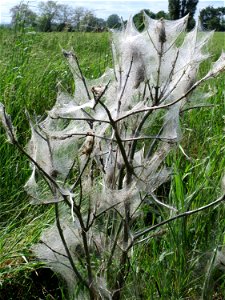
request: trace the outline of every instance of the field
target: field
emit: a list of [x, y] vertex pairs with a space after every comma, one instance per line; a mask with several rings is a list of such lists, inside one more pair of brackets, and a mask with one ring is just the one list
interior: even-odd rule
[[[109, 33], [45, 33], [23, 32], [16, 33], [0, 28], [0, 102], [3, 102], [17, 129], [20, 143], [25, 146], [30, 136], [25, 109], [31, 114], [43, 115], [55, 102], [58, 83], [71, 94], [74, 90], [73, 80], [66, 61], [62, 54], [62, 49], [75, 49], [85, 76], [91, 78], [95, 78], [102, 74], [107, 66], [112, 65]], [[223, 268], [225, 264], [225, 251], [218, 268], [214, 267], [215, 253], [225, 245], [225, 216], [224, 203], [192, 216], [177, 220], [166, 227], [166, 233], [150, 240], [134, 251], [133, 258], [141, 257], [138, 268], [135, 272], [137, 285], [141, 287], [138, 296], [134, 295], [128, 279], [128, 284], [124, 299], [157, 299], [175, 299], [225, 299], [225, 273]], [[40, 233], [54, 221], [53, 207], [45, 206], [31, 206], [23, 189], [24, 184], [29, 176], [29, 162], [11, 145], [6, 143], [4, 131], [0, 127], [0, 299], [47, 299], [65, 299], [56, 277], [41, 268], [30, 252], [31, 245], [39, 240]], [[225, 164], [224, 122], [225, 108], [225, 73], [218, 79], [209, 81], [201, 87], [202, 91], [211, 91], [215, 93], [208, 101], [213, 107], [186, 111], [182, 122], [182, 132], [183, 136], [180, 147], [171, 153], [167, 163], [174, 169], [170, 185], [163, 187], [161, 193], [168, 194], [169, 201], [184, 211], [200, 207], [213, 201], [222, 194], [221, 185]], [[200, 67], [200, 75], [206, 73], [212, 61], [216, 61], [225, 45], [225, 33], [215, 33], [208, 50], [213, 55]], [[198, 101], [202, 103], [200, 93]], [[132, 283], [134, 278], [129, 278]]]

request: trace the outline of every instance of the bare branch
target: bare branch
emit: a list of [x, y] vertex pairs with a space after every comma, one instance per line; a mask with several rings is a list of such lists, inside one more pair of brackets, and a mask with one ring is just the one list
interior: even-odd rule
[[93, 118], [94, 119], [90, 118], [74, 117], [75, 118], [71, 117], [58, 117], [60, 116], [56, 117], [50, 116], [52, 120], [53, 119], [61, 119], [70, 120], [81, 121], [85, 121], [94, 123], [98, 122], [99, 123], [105, 123], [110, 124], [110, 122], [106, 120]]
[[119, 148], [122, 156], [124, 160], [124, 162], [126, 166], [127, 172], [128, 174], [133, 173], [133, 169], [128, 160], [128, 158], [125, 150], [121, 140], [120, 134], [119, 134], [117, 126], [111, 115], [110, 111], [109, 110], [103, 102], [99, 101], [100, 104], [102, 105], [106, 112], [110, 121], [112, 128], [114, 129], [115, 135], [117, 142]]
[[117, 140], [103, 136], [97, 135], [93, 132], [73, 132], [75, 133], [65, 134], [60, 136], [58, 135], [52, 135], [51, 138], [55, 140], [64, 140], [68, 139], [72, 137], [78, 136], [83, 137], [93, 136], [93, 137], [108, 141], [118, 142], [117, 141]]
[[195, 109], [208, 108], [212, 108], [217, 106], [219, 105], [207, 104], [203, 104], [201, 105], [197, 105], [185, 108], [181, 110], [180, 109], [180, 114], [181, 114], [187, 111]]
[[82, 80], [84, 86], [89, 100], [91, 100], [91, 97], [89, 92], [88, 89], [85, 78], [84, 79], [83, 73], [80, 66], [79, 61], [76, 55], [74, 55], [76, 54], [72, 52], [68, 52], [64, 50], [63, 49], [63, 53], [66, 58], [70, 57], [71, 56], [72, 56], [76, 63], [79, 71], [81, 80]]
[[68, 258], [68, 256], [61, 253], [55, 250], [42, 240], [40, 240], [39, 243], [43, 244], [54, 253], [64, 257], [65, 258], [69, 259]]
[[[200, 208], [182, 213], [171, 218], [161, 222], [157, 224], [142, 231], [135, 233], [134, 236], [133, 241], [135, 241], [144, 235], [154, 230], [159, 227], [163, 227], [162, 226], [180, 218], [186, 217], [197, 213], [205, 210], [218, 204], [219, 204], [225, 200], [225, 193], [224, 195], [220, 197], [216, 200], [207, 205], [200, 207]], [[133, 243], [132, 241], [132, 243], [128, 248], [132, 247]]]
[[133, 57], [132, 57], [128, 71], [128, 73], [127, 73], [124, 85], [122, 91], [118, 100], [118, 102], [117, 115], [119, 115], [121, 105], [121, 101], [125, 91], [127, 85], [128, 79], [129, 78], [133, 63]]
[[167, 233], [168, 231], [167, 229], [164, 229], [160, 230], [156, 232], [151, 235], [146, 237], [146, 238], [139, 240], [132, 245], [134, 246], [138, 244], [141, 244], [149, 240], [150, 239], [161, 236]]
[[157, 198], [153, 193], [149, 193], [149, 194], [152, 198], [154, 201], [155, 202], [159, 205], [166, 208], [171, 210], [175, 212], [179, 211], [175, 208], [165, 203], [164, 203], [157, 199]]
[[60, 222], [58, 206], [58, 203], [55, 203], [55, 209], [56, 223], [60, 237], [66, 252], [70, 263], [73, 270], [75, 274], [80, 281], [81, 282], [89, 289], [89, 285], [88, 283], [82, 276], [79, 272], [74, 263], [74, 261], [72, 257], [66, 242]]
[[142, 109], [132, 110], [123, 116], [118, 118], [115, 120], [114, 121], [115, 123], [119, 122], [124, 119], [136, 114], [140, 113], [145, 112], [162, 109], [166, 109], [170, 107], [179, 102], [185, 98], [192, 92], [200, 85], [213, 76], [212, 74], [207, 74], [206, 76], [196, 82], [180, 97], [172, 102], [171, 102], [167, 104], [157, 106], [147, 107], [146, 107]]

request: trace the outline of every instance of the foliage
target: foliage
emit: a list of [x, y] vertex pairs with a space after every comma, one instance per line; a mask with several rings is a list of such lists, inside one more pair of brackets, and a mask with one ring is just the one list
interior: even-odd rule
[[96, 31], [98, 31], [98, 28], [104, 28], [105, 24], [105, 21], [102, 19], [96, 18], [93, 12], [91, 11], [86, 11], [79, 23], [78, 26], [78, 27], [87, 32]]
[[198, 0], [169, 0], [169, 14], [171, 19], [174, 20], [178, 19], [187, 15], [188, 13], [189, 15], [188, 25], [187, 27], [189, 30], [193, 28], [195, 24], [194, 15], [195, 14], [198, 2]]
[[59, 16], [59, 13], [61, 9], [60, 5], [59, 5], [54, 1], [49, 1], [45, 2], [40, 2], [38, 6], [39, 6], [40, 15], [38, 19], [39, 30], [47, 32], [52, 31], [52, 28], [53, 22], [57, 20]]
[[147, 9], [143, 9], [145, 10], [141, 10], [139, 13], [135, 14], [133, 19], [134, 19], [135, 26], [141, 31], [144, 29], [145, 25], [145, 14], [153, 19], [161, 19], [159, 18], [169, 19], [169, 15], [165, 12], [164, 11], [160, 11], [156, 13], [154, 13], [151, 11]]
[[169, 14], [162, 10], [160, 11], [158, 11], [155, 15], [155, 19], [159, 19], [164, 18], [165, 19], [169, 19]]
[[28, 25], [34, 28], [44, 32], [59, 31], [101, 31], [105, 29], [106, 24], [105, 20], [96, 17], [93, 11], [80, 7], [73, 9], [71, 6], [63, 4], [58, 4], [54, 1], [48, 1], [46, 2], [39, 2], [38, 7], [38, 14], [34, 13], [29, 7], [28, 4], [17, 5], [11, 8], [12, 18], [11, 23], [17, 31], [19, 24], [21, 28]]
[[[110, 15], [106, 20], [96, 17], [93, 11], [80, 7], [75, 8], [75, 9], [68, 5], [62, 4], [57, 4], [57, 2], [51, 0], [46, 2], [39, 2], [38, 7], [38, 14], [35, 13], [30, 9], [28, 4], [23, 4], [14, 6], [11, 10], [12, 16], [11, 24], [17, 29], [20, 22], [22, 27], [27, 25], [31, 26], [40, 31], [46, 32], [53, 31], [84, 31], [89, 32], [93, 31], [100, 32], [106, 30], [106, 27], [110, 28], [119, 29], [121, 26], [121, 20], [118, 15], [114, 14]], [[135, 15], [134, 20], [137, 27], [142, 31], [144, 27], [144, 17], [143, 12], [144, 12], [153, 19], [168, 18], [168, 14], [163, 11], [159, 11], [158, 13], [154, 13], [147, 9], [142, 10], [142, 11]]]
[[76, 31], [81, 31], [84, 29], [80, 27], [82, 19], [83, 19], [87, 11], [88, 10], [86, 10], [82, 7], [77, 7], [74, 11], [74, 12], [72, 20], [73, 24], [76, 29]]
[[102, 18], [97, 18], [93, 12], [93, 11], [80, 7], [79, 7], [75, 9], [72, 17], [72, 24], [75, 31], [84, 31], [88, 32], [95, 31], [103, 31], [103, 29], [105, 29], [106, 24], [105, 20], [101, 19]]
[[117, 29], [121, 27], [121, 20], [117, 14], [113, 14], [111, 15], [107, 18], [106, 23], [108, 28], [112, 28], [116, 29], [117, 27]]
[[[11, 115], [19, 131], [24, 133], [20, 135], [20, 140], [24, 146], [30, 137], [27, 120], [23, 110], [25, 106], [32, 114], [43, 115], [46, 109], [50, 109], [55, 102], [56, 94], [56, 85], [59, 80], [66, 90], [72, 92], [74, 88], [71, 76], [66, 63], [61, 56], [61, 46], [70, 49], [75, 46], [81, 59], [81, 65], [86, 76], [93, 77], [99, 76], [111, 61], [109, 45], [109, 38], [107, 33], [94, 34], [84, 33], [36, 33], [27, 28], [21, 32], [0, 28], [0, 44], [1, 60], [0, 67], [1, 73], [0, 96]], [[35, 264], [29, 249], [31, 245], [39, 240], [40, 233], [53, 222], [54, 210], [48, 207], [41, 207], [27, 205], [28, 200], [23, 188], [24, 183], [29, 175], [29, 166], [16, 150], [4, 143], [2, 128], [0, 128], [0, 196], [1, 200], [0, 207], [0, 283], [0, 299], [14, 299], [23, 300], [27, 295], [27, 299], [48, 298], [57, 294], [58, 286], [52, 281], [50, 273], [40, 270], [40, 264]], [[12, 172], [13, 169], [19, 169], [24, 172]]]
[[36, 21], [37, 15], [29, 8], [28, 4], [21, 3], [21, 4], [15, 6], [10, 9], [10, 12], [12, 17], [11, 22], [13, 26], [20, 26], [21, 28], [29, 26], [33, 27], [36, 25]]
[[225, 31], [225, 8], [223, 7], [215, 8], [211, 6], [208, 6], [200, 11], [200, 19], [202, 24], [204, 28], [208, 30]]

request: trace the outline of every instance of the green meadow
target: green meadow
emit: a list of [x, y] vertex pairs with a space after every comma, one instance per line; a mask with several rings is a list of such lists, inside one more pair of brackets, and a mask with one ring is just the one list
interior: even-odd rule
[[[51, 33], [15, 32], [0, 28], [0, 100], [5, 106], [7, 111], [11, 116], [21, 144], [25, 146], [31, 135], [25, 113], [27, 109], [31, 115], [43, 116], [55, 103], [58, 86], [72, 94], [75, 86], [68, 66], [61, 49], [74, 50], [79, 58], [84, 75], [88, 78], [98, 78], [112, 63], [109, 33]], [[225, 209], [223, 203], [200, 213], [174, 221], [163, 227], [162, 234], [152, 238], [135, 249], [130, 262], [140, 258], [137, 269], [131, 274], [136, 278], [129, 278], [123, 299], [194, 299], [225, 299], [225, 267], [215, 267], [215, 253], [225, 247]], [[0, 299], [66, 299], [62, 283], [52, 274], [48, 272], [48, 279], [43, 279], [43, 266], [35, 260], [30, 250], [31, 245], [38, 242], [42, 231], [54, 222], [54, 212], [51, 206], [31, 206], [23, 187], [30, 174], [29, 163], [13, 146], [7, 143], [3, 128], [0, 128]], [[225, 73], [217, 79], [211, 80], [204, 84], [196, 95], [195, 104], [202, 103], [201, 92], [212, 92], [213, 96], [207, 100], [212, 106], [194, 110], [184, 111], [181, 123], [182, 139], [179, 147], [171, 153], [166, 162], [173, 170], [171, 181], [160, 189], [159, 196], [166, 197], [167, 201], [176, 205], [181, 212], [198, 208], [211, 202], [222, 195], [221, 181], [225, 171], [225, 138], [224, 131], [225, 101]], [[215, 33], [207, 49], [212, 55], [200, 66], [199, 75], [206, 74], [212, 62], [216, 60], [225, 46], [225, 33]], [[138, 288], [134, 291], [129, 282], [133, 283], [134, 279]], [[224, 262], [225, 266], [225, 248], [224, 249]]]

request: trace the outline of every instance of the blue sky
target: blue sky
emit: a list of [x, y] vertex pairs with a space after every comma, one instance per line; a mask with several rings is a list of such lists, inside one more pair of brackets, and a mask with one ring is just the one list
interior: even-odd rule
[[[119, 0], [104, 1], [100, 0], [99, 1], [93, 0], [86, 1], [68, 0], [58, 0], [57, 3], [61, 3], [69, 5], [75, 7], [84, 7], [90, 9], [94, 11], [97, 17], [106, 19], [110, 14], [117, 14], [127, 20], [131, 14], [132, 15], [138, 12], [144, 8], [149, 9], [154, 12], [157, 12], [161, 10], [168, 11], [168, 0], [158, 0], [160, 1], [154, 0], [143, 1]], [[0, 0], [0, 23], [9, 23], [11, 19], [9, 9], [22, 1], [17, 0]], [[216, 8], [217, 7], [225, 6], [225, 1], [219, 1], [211, 0], [206, 1], [200, 0], [199, 1], [197, 9], [198, 11], [203, 8], [210, 5]], [[29, 3], [30, 7], [35, 10], [39, 1], [29, 0], [31, 1], [24, 1], [24, 3]], [[41, 0], [46, 1], [48, 0]]]

